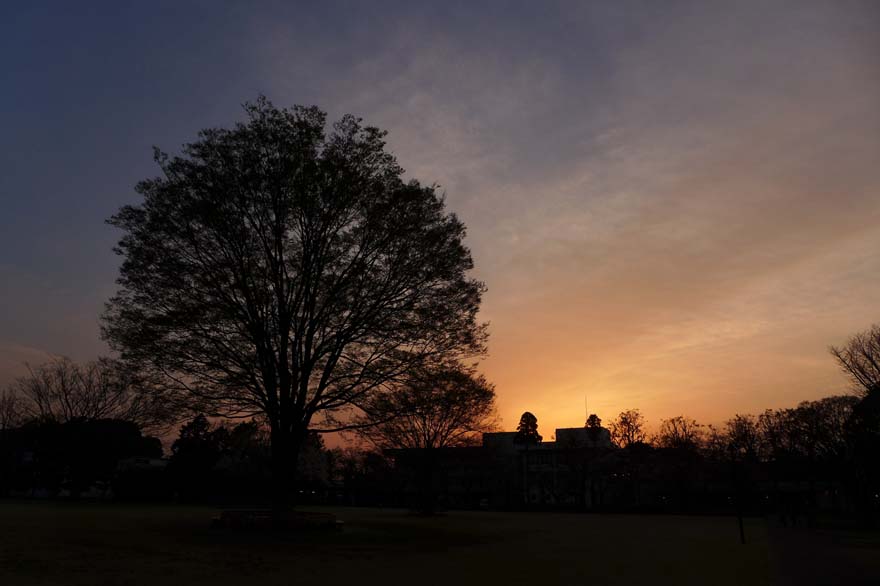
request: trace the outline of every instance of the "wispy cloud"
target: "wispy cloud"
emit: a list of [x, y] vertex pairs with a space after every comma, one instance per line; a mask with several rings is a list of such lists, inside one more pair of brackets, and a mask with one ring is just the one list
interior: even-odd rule
[[[841, 390], [842, 382], [824, 351], [828, 344], [876, 318], [869, 301], [880, 289], [880, 268], [869, 251], [878, 243], [880, 129], [877, 42], [870, 34], [871, 7], [794, 4], [715, 7], [693, 2], [657, 12], [608, 9], [569, 10], [585, 37], [580, 45], [560, 38], [555, 51], [492, 46], [450, 31], [414, 31], [404, 26], [378, 41], [377, 49], [322, 86], [333, 105], [391, 129], [391, 143], [413, 176], [447, 185], [451, 203], [467, 220], [480, 274], [491, 286], [484, 313], [493, 323], [492, 355], [486, 367], [498, 382], [505, 416], [513, 422], [519, 410], [544, 408], [552, 424], [577, 423], [582, 395], [587, 390], [608, 415], [633, 403], [660, 417], [681, 408], [708, 418]], [[275, 35], [271, 70], [283, 95], [297, 95], [280, 56], [294, 53], [291, 39]]]

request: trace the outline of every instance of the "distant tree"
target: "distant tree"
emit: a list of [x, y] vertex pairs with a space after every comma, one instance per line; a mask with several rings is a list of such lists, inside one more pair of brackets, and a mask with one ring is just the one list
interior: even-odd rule
[[381, 505], [385, 500], [387, 493], [391, 490], [394, 481], [389, 460], [385, 455], [374, 450], [365, 450], [354, 448], [343, 449], [337, 448], [330, 451], [331, 477], [334, 483], [341, 486], [343, 502], [350, 505]]
[[406, 382], [401, 384], [391, 393], [376, 396], [365, 407], [366, 415], [361, 421], [364, 425], [358, 434], [381, 450], [393, 448], [407, 448], [415, 451], [400, 459], [402, 466], [412, 466], [417, 469], [420, 492], [419, 510], [423, 513], [431, 513], [435, 510], [436, 496], [435, 485], [438, 449], [474, 444], [481, 433], [495, 429], [495, 388], [482, 376], [462, 366], [448, 366], [437, 368], [420, 369], [411, 373]]
[[538, 432], [538, 419], [530, 412], [524, 412], [521, 417], [516, 430], [516, 434], [513, 441], [518, 444], [529, 445], [535, 445], [541, 442], [543, 438]]
[[433, 449], [473, 444], [481, 434], [496, 428], [495, 393], [494, 386], [481, 375], [461, 366], [445, 366], [438, 368], [421, 369], [413, 373], [392, 392], [375, 396], [365, 404], [366, 415], [359, 420], [364, 424], [358, 434], [380, 449], [397, 448], [412, 448]]
[[37, 366], [28, 366], [28, 374], [16, 379], [7, 392], [15, 395], [20, 411], [24, 417], [55, 421], [61, 423], [77, 420], [115, 419], [133, 422], [145, 430], [157, 431], [162, 428], [168, 415], [164, 405], [153, 397], [143, 392], [142, 382], [120, 362], [106, 358], [79, 364], [65, 357], [59, 357]]
[[203, 500], [216, 495], [217, 491], [214, 485], [215, 478], [214, 469], [223, 456], [227, 454], [230, 447], [230, 431], [224, 426], [214, 426], [205, 415], [199, 414], [181, 427], [178, 438], [171, 446], [171, 457], [169, 463], [169, 471], [173, 477], [175, 486], [180, 496], [185, 500]]
[[799, 441], [802, 451], [816, 458], [834, 461], [845, 457], [847, 448], [847, 429], [855, 408], [860, 402], [858, 398], [853, 396], [832, 396], [813, 401], [802, 402], [793, 410], [790, 416], [793, 433]]
[[318, 431], [347, 429], [351, 413], [408, 371], [438, 357], [459, 359], [484, 353], [486, 329], [476, 321], [484, 285], [468, 276], [474, 262], [463, 242], [466, 227], [447, 209], [437, 188], [403, 180], [403, 170], [385, 148], [384, 133], [351, 116], [344, 117], [326, 134], [326, 114], [314, 106], [280, 110], [264, 98], [245, 106], [247, 120], [231, 129], [207, 129], [177, 157], [155, 153], [162, 176], [138, 184], [144, 203], [124, 207], [109, 222], [125, 232], [116, 250], [123, 258], [117, 295], [108, 302], [103, 333], [113, 348], [154, 378], [164, 400], [187, 409], [220, 416], [261, 415], [269, 425], [276, 512], [288, 506], [297, 459], [313, 420]]
[[604, 429], [601, 424], [601, 419], [595, 414], [591, 414], [587, 419], [585, 426], [586, 429], [591, 441], [596, 442], [599, 438], [601, 431]]
[[218, 437], [225, 443], [218, 450], [222, 454], [214, 466], [222, 480], [222, 485], [212, 488], [213, 492], [237, 498], [258, 497], [263, 499], [268, 496], [270, 469], [268, 434], [265, 426], [258, 420], [242, 421], [235, 426], [223, 425], [229, 432]]
[[658, 433], [653, 441], [658, 447], [667, 448], [694, 450], [700, 447], [703, 436], [702, 426], [693, 419], [685, 416], [677, 416], [661, 421]]
[[229, 435], [228, 430], [223, 426], [213, 426], [205, 415], [200, 414], [181, 427], [178, 438], [172, 445], [172, 456], [193, 457], [200, 460], [209, 460], [212, 465], [227, 447]]
[[716, 462], [721, 462], [729, 457], [728, 442], [725, 432], [712, 424], [708, 424], [705, 429], [701, 434], [701, 447], [704, 454], [710, 459]]
[[138, 426], [130, 421], [107, 419], [93, 419], [89, 420], [71, 420], [61, 425], [61, 435], [67, 468], [65, 472], [68, 487], [74, 495], [86, 490], [97, 481], [108, 483], [113, 479], [120, 461], [127, 458], [161, 458], [163, 454], [161, 443], [156, 437], [143, 436]]
[[725, 427], [729, 450], [733, 453], [741, 457], [752, 458], [756, 458], [760, 448], [760, 436], [758, 426], [754, 417], [750, 415], [742, 415], [738, 414], [726, 422]]
[[620, 448], [625, 448], [630, 445], [646, 442], [646, 435], [644, 429], [644, 416], [636, 409], [630, 409], [621, 412], [615, 420], [610, 425], [610, 431], [613, 442]]
[[832, 346], [829, 351], [836, 359], [839, 365], [851, 379], [861, 393], [866, 394], [874, 392], [880, 392], [880, 324], [876, 324], [867, 330], [854, 335], [842, 346], [838, 347]]

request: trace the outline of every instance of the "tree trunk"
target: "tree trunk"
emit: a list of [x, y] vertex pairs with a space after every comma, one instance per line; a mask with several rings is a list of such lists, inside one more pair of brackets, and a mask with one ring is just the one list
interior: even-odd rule
[[282, 525], [286, 514], [295, 506], [295, 486], [298, 455], [301, 442], [296, 434], [289, 433], [279, 430], [272, 430], [271, 435], [271, 460], [272, 468], [271, 491], [271, 503], [273, 518], [277, 527]]
[[426, 515], [433, 515], [436, 511], [435, 478], [435, 456], [432, 448], [423, 448], [420, 460], [419, 497], [419, 513]]

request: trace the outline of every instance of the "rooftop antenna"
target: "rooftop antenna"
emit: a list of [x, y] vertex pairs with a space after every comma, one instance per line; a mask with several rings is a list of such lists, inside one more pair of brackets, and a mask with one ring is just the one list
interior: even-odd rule
[[585, 425], [589, 418], [588, 406], [587, 401], [587, 396], [585, 393], [584, 397], [585, 417]]

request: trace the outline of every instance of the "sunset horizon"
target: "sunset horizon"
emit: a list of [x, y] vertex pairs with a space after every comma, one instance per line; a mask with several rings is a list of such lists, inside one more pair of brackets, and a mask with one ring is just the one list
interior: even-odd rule
[[880, 0], [571, 0], [177, 1], [133, 2], [32, 0], [0, 9], [0, 59], [5, 80], [0, 109], [0, 585], [355, 584], [591, 584], [727, 586], [880, 585], [880, 5]]

